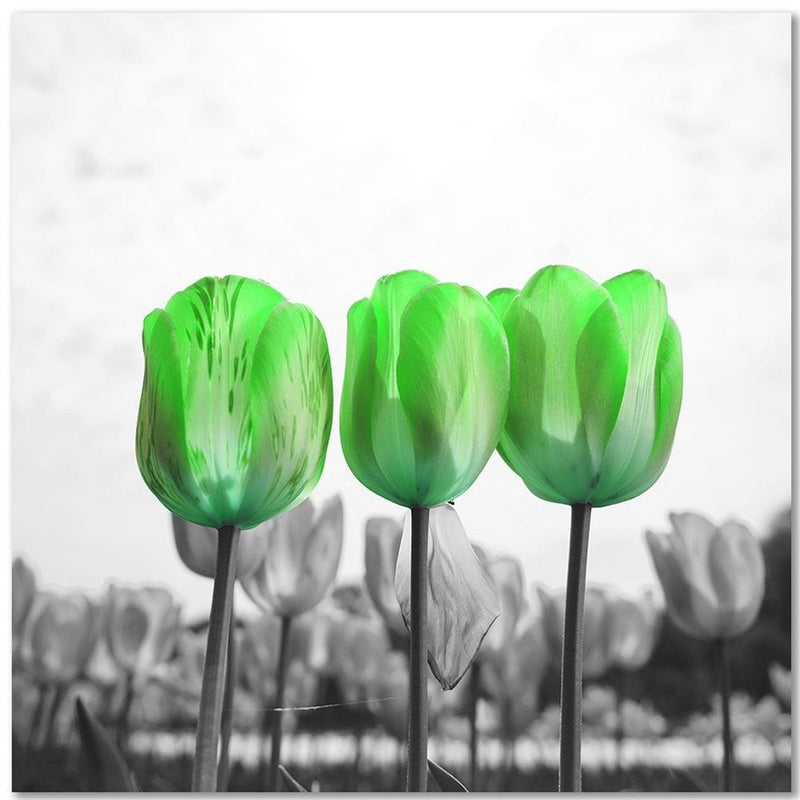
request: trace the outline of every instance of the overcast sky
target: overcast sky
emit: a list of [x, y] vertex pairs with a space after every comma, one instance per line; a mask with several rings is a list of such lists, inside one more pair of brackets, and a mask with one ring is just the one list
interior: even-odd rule
[[[188, 573], [174, 551], [168, 514], [144, 485], [135, 463], [134, 432], [142, 379], [142, 317], [200, 276], [234, 273], [260, 278], [316, 311], [328, 334], [335, 388], [335, 421], [325, 469], [313, 499], [343, 494], [346, 527], [341, 579], [363, 575], [363, 524], [369, 515], [402, 515], [403, 510], [372, 494], [348, 472], [338, 439], [338, 401], [344, 368], [347, 309], [384, 274], [413, 266], [487, 292], [499, 285], [520, 287], [539, 268], [552, 262], [575, 265], [600, 281], [637, 266], [662, 279], [684, 343], [685, 397], [671, 462], [657, 485], [638, 499], [593, 513], [588, 576], [632, 589], [655, 582], [642, 530], [666, 528], [669, 510], [699, 510], [719, 522], [734, 515], [761, 533], [790, 496], [790, 16], [784, 15], [526, 14], [14, 15], [12, 35], [12, 550], [31, 561], [43, 585], [99, 592], [109, 580], [170, 585], [195, 615], [210, 606], [211, 582]], [[496, 455], [457, 505], [469, 535], [494, 551], [519, 555], [529, 583], [564, 584], [570, 509], [536, 499]]]

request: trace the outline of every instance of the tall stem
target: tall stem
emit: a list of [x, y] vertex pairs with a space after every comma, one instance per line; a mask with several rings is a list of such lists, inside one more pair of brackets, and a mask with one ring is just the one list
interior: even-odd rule
[[559, 792], [575, 792], [581, 790], [582, 676], [583, 666], [584, 610], [585, 585], [591, 505], [578, 503], [572, 506], [562, 654]]
[[291, 617], [285, 616], [281, 618], [281, 627], [276, 682], [275, 708], [272, 719], [271, 732], [270, 788], [272, 792], [280, 792], [280, 775], [279, 771], [282, 731], [282, 710], [284, 699], [288, 649], [288, 641], [291, 623]]
[[426, 640], [428, 579], [428, 543], [429, 509], [424, 507], [412, 507], [411, 512], [411, 552], [410, 635], [408, 731], [408, 751], [406, 786], [406, 792], [425, 792], [427, 788], [427, 747], [428, 725], [427, 688], [427, 644]]
[[221, 723], [221, 743], [219, 761], [217, 773], [217, 783], [218, 791], [223, 792], [227, 791], [230, 765], [229, 752], [233, 721], [234, 699], [236, 680], [235, 623], [234, 601], [232, 598], [231, 615], [231, 621], [229, 632], [227, 659], [225, 671], [225, 683]]
[[733, 783], [734, 757], [730, 715], [730, 696], [731, 692], [730, 681], [729, 648], [726, 640], [720, 639], [716, 644], [716, 650], [718, 669], [718, 675], [721, 703], [722, 727], [723, 759], [720, 780], [720, 790], [724, 792], [734, 792]]
[[470, 783], [468, 788], [473, 792], [478, 791], [477, 782], [477, 747], [478, 743], [477, 722], [477, 703], [479, 691], [480, 679], [480, 664], [474, 660], [470, 668], [469, 685], [469, 733]]
[[203, 792], [216, 792], [218, 750], [221, 724], [225, 666], [227, 654], [236, 569], [236, 558], [240, 534], [239, 529], [232, 526], [224, 526], [219, 529], [216, 568], [203, 673], [192, 779], [192, 791]]

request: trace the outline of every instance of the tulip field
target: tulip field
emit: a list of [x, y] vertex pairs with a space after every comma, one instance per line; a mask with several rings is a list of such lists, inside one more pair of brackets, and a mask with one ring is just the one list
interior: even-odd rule
[[[370, 518], [364, 531], [343, 531], [339, 497], [314, 506], [309, 502], [242, 537], [240, 571], [234, 611], [231, 696], [228, 719], [226, 786], [229, 791], [267, 791], [275, 722], [282, 731], [281, 764], [310, 791], [400, 791], [405, 787], [408, 636], [392, 583], [402, 531], [397, 519]], [[111, 585], [106, 595], [92, 597], [44, 590], [49, 578], [19, 558], [13, 564], [13, 787], [25, 791], [123, 790], [97, 737], [119, 754], [143, 791], [185, 791], [191, 783], [208, 621], [186, 617], [177, 598], [167, 588]], [[722, 754], [720, 709], [711, 649], [673, 624], [655, 592], [634, 597], [607, 585], [588, 585], [585, 602], [583, 721], [583, 789], [590, 791], [716, 791]], [[558, 783], [560, 630], [563, 623], [563, 595], [531, 584], [529, 571], [517, 558], [475, 548], [481, 563], [496, 588], [502, 609], [465, 676], [447, 692], [430, 672], [428, 757], [476, 791], [554, 791]], [[784, 666], [789, 652], [785, 549], [790, 537], [788, 514], [782, 514], [761, 543], [768, 581], [757, 621], [732, 646], [731, 720], [734, 740], [736, 789], [743, 791], [787, 791], [791, 784], [791, 675]], [[214, 531], [173, 518], [174, 545], [186, 566], [202, 575], [214, 561]], [[339, 584], [336, 575], [343, 534], [365, 536], [364, 581], [359, 584]], [[285, 655], [283, 699], [277, 703], [282, 620], [291, 619]], [[86, 715], [82, 724], [75, 705], [79, 698]]]

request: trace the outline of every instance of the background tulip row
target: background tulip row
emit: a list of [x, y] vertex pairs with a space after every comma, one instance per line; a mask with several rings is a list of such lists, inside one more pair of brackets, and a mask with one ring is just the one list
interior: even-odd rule
[[[254, 531], [246, 543], [253, 562], [241, 572], [234, 624], [235, 673], [229, 789], [263, 789], [268, 779], [281, 615], [293, 614], [283, 706], [294, 710], [282, 713], [286, 762], [301, 781], [321, 790], [396, 790], [402, 788], [407, 688], [407, 633], [391, 585], [401, 534], [400, 519], [372, 518], [366, 524], [364, 578], [360, 584], [335, 584], [343, 529], [338, 498], [330, 498], [315, 511], [308, 502]], [[188, 785], [206, 639], [206, 620], [186, 620], [178, 602], [166, 588], [112, 586], [100, 599], [46, 589], [48, 580], [18, 558], [13, 565], [13, 682], [14, 786], [19, 789], [85, 789], [91, 776], [80, 755], [73, 705], [77, 696], [113, 736], [145, 789], [178, 790]], [[583, 704], [586, 789], [691, 790], [716, 788], [720, 716], [710, 649], [688, 625], [712, 625], [702, 606], [690, 617], [665, 613], [660, 593], [630, 596], [610, 586], [589, 584], [586, 597], [585, 688]], [[480, 790], [554, 789], [559, 720], [558, 681], [563, 592], [547, 590], [533, 566], [473, 545], [498, 590], [503, 612], [483, 642], [468, 679], [449, 692], [430, 679], [432, 751], [450, 771]], [[734, 641], [732, 723], [738, 754], [737, 779], [741, 789], [789, 789], [791, 678], [787, 668], [790, 650], [790, 517], [785, 511], [760, 543], [767, 578], [765, 596], [753, 625]], [[186, 566], [201, 575], [213, 571], [213, 530], [191, 529], [173, 517], [174, 543]], [[475, 718], [477, 755], [475, 776], [470, 775], [470, 721]], [[284, 591], [275, 581], [294, 575]]]

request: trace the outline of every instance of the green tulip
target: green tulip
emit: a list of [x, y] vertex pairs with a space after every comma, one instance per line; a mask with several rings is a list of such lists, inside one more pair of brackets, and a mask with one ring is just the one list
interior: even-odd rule
[[235, 276], [204, 278], [171, 297], [164, 310], [156, 309], [144, 319], [145, 372], [137, 429], [136, 450], [140, 472], [148, 487], [169, 510], [185, 520], [217, 529], [226, 526], [248, 529], [294, 506], [310, 493], [321, 475], [332, 421], [332, 385], [327, 341], [321, 323], [307, 307], [286, 301], [282, 294], [263, 282]]
[[511, 382], [508, 417], [497, 450], [535, 495], [552, 502], [606, 506], [636, 497], [653, 485], [665, 468], [671, 450], [681, 404], [683, 373], [680, 333], [668, 313], [664, 286], [646, 271], [634, 270], [599, 284], [578, 270], [567, 266], [549, 266], [535, 273], [519, 294], [509, 289], [496, 290], [488, 297], [505, 323], [511, 358]]
[[343, 451], [349, 467], [361, 483], [380, 496], [407, 507], [433, 507], [458, 497], [475, 481], [496, 446], [506, 414], [509, 379], [508, 347], [502, 325], [489, 303], [473, 289], [452, 283], [439, 283], [429, 274], [411, 270], [380, 278], [370, 298], [358, 301], [349, 310], [346, 368], [341, 402], [340, 429]]

